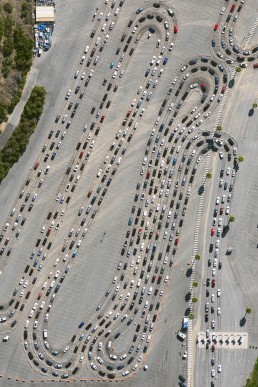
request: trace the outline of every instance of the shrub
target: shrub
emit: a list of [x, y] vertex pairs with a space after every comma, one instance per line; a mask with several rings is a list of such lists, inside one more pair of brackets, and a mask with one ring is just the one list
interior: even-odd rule
[[[33, 132], [42, 113], [45, 99], [45, 89], [42, 87], [35, 86], [32, 91], [30, 96], [24, 108], [19, 124], [14, 131], [4, 147], [0, 152], [0, 182], [5, 178], [8, 173], [9, 169], [17, 162], [26, 149], [26, 147]], [[17, 93], [16, 98], [20, 97]], [[0, 106], [0, 115], [1, 113], [1, 104]]]
[[23, 72], [27, 72], [30, 68], [32, 61], [32, 56], [33, 40], [27, 37], [21, 27], [20, 27], [14, 31], [14, 45], [16, 52], [16, 61], [17, 69], [21, 70]]
[[5, 12], [11, 14], [12, 12], [13, 7], [11, 2], [9, 1], [10, 2], [6, 2], [3, 7], [3, 8]]

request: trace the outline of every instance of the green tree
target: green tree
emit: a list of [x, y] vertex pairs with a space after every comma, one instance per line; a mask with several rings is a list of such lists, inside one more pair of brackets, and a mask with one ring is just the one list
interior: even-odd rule
[[5, 106], [3, 106], [0, 102], [0, 123], [4, 122], [6, 118], [7, 114], [7, 111]]
[[244, 161], [244, 157], [243, 156], [239, 156], [238, 159], [239, 162], [243, 162]]
[[235, 217], [234, 216], [230, 216], [229, 218], [229, 222], [234, 222], [235, 221]]
[[219, 124], [216, 128], [216, 130], [220, 132], [221, 130], [222, 132], [222, 126], [220, 125]]
[[[44, 88], [36, 86], [32, 91], [30, 96], [26, 104], [23, 112], [21, 116], [20, 122], [8, 140], [4, 147], [0, 152], [0, 183], [8, 172], [11, 167], [18, 161], [20, 157], [24, 152], [29, 141], [30, 137], [34, 130], [42, 112], [45, 98], [45, 93]], [[1, 108], [4, 109], [5, 107], [0, 105], [0, 119], [5, 117], [1, 117]]]
[[207, 172], [206, 174], [206, 178], [209, 179], [213, 178], [212, 177], [212, 173], [211, 172]]
[[247, 307], [246, 310], [246, 314], [251, 314], [252, 313], [252, 309], [249, 307]]
[[200, 260], [201, 257], [200, 254], [196, 254], [195, 257], [196, 260]]
[[10, 2], [6, 2], [3, 7], [5, 12], [11, 14], [12, 12], [13, 7], [11, 2], [9, 1]]
[[12, 54], [14, 47], [14, 43], [12, 37], [8, 38], [4, 41], [4, 42], [2, 50], [4, 57], [8, 57]]
[[4, 35], [7, 39], [8, 37], [11, 38], [12, 36], [12, 29], [14, 22], [11, 16], [9, 15], [7, 15], [6, 19], [5, 17], [4, 28]]
[[28, 71], [31, 65], [32, 61], [32, 56], [33, 40], [27, 37], [26, 36], [24, 30], [20, 27], [14, 31], [14, 45], [16, 52], [16, 64], [18, 69], [24, 72]]
[[241, 67], [237, 66], [239, 67], [236, 67], [236, 72], [241, 72], [242, 68], [241, 70]]
[[196, 303], [198, 301], [196, 297], [193, 297], [192, 300], [193, 303]]
[[4, 32], [4, 22], [2, 17], [0, 15], [0, 42], [1, 42]]
[[198, 287], [198, 282], [196, 281], [193, 282], [193, 287]]
[[193, 320], [195, 316], [194, 315], [193, 313], [189, 313], [189, 316], [188, 314], [189, 319]]
[[257, 103], [253, 103], [252, 106], [253, 109], [257, 108], [258, 104], [257, 106]]

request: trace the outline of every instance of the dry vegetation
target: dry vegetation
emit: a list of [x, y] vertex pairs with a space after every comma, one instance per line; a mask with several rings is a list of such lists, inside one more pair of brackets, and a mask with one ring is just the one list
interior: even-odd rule
[[13, 110], [20, 98], [27, 74], [31, 66], [32, 62], [33, 34], [33, 22], [32, 17], [34, 4], [32, 0], [4, 0], [0, 2], [0, 124], [6, 121], [7, 117]]

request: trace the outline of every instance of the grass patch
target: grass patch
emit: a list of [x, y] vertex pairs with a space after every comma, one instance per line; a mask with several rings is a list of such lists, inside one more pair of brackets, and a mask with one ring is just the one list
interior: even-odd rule
[[45, 90], [43, 87], [35, 86], [32, 91], [21, 116], [20, 122], [14, 131], [4, 147], [0, 152], [0, 182], [5, 178], [9, 171], [12, 167], [19, 159], [25, 151], [30, 138], [35, 129], [39, 119], [42, 113], [45, 99]]
[[247, 380], [246, 387], [258, 387], [258, 358], [257, 358], [252, 374], [250, 376]]

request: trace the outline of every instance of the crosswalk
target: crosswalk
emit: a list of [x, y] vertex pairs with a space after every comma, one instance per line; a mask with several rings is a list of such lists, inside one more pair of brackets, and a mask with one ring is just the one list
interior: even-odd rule
[[248, 47], [254, 33], [257, 27], [258, 23], [258, 18], [257, 18], [254, 23], [245, 42], [244, 49], [245, 50], [247, 50]]

